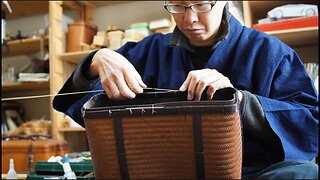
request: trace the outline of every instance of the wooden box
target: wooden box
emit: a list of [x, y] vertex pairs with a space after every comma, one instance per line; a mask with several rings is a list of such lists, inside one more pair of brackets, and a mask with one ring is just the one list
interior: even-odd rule
[[33, 167], [35, 162], [42, 160], [48, 160], [52, 156], [60, 156], [64, 157], [64, 156], [68, 151], [67, 142], [63, 140], [50, 139], [46, 140], [37, 140], [35, 141], [31, 140], [23, 139], [21, 140], [16, 140], [2, 141], [2, 173], [7, 173], [9, 169], [9, 163], [10, 159], [14, 159], [14, 167], [17, 173], [22, 173], [29, 172]]
[[239, 103], [235, 89], [230, 88], [219, 90], [215, 93], [213, 100], [187, 101], [187, 92], [147, 92], [137, 95], [134, 99], [126, 101], [110, 101], [106, 94], [99, 94], [95, 96], [84, 105], [83, 112], [88, 140], [94, 166], [95, 178], [100, 179], [241, 179], [242, 150], [241, 125], [239, 111]]

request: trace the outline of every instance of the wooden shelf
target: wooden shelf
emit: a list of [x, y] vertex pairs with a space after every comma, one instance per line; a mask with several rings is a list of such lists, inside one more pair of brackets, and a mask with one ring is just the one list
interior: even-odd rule
[[[4, 56], [7, 57], [20, 55], [31, 54], [39, 52], [41, 48], [40, 46], [41, 44], [41, 38], [26, 38], [28, 39], [15, 40], [9, 41], [7, 42], [9, 49], [9, 53], [7, 54], [5, 53]], [[47, 36], [43, 38], [43, 45], [44, 47], [48, 47], [48, 36]], [[2, 46], [2, 52], [7, 52], [4, 46]]]
[[286, 30], [282, 30], [272, 31], [266, 32], [266, 33], [274, 36], [281, 40], [287, 44], [292, 47], [318, 45], [318, 37], [319, 39], [318, 27], [308, 27], [306, 28], [290, 29]]
[[[6, 17], [8, 20], [18, 18], [43, 14], [47, 14], [49, 11], [49, 1], [8, 1], [11, 8], [13, 12], [9, 14], [7, 7], [3, 4], [5, 3], [1, 3], [2, 8], [6, 14]], [[79, 2], [82, 4], [91, 4], [97, 7], [125, 3], [131, 1], [78, 1], [74, 1], [74, 3], [78, 3]], [[25, 8], [28, 7], [30, 8]]]
[[317, 4], [317, 6], [319, 2], [315, 0], [307, 0], [303, 1], [303, 0], [288, 1], [282, 0], [284, 1], [267, 1], [261, 0], [259, 1], [247, 1], [248, 5], [249, 3], [250, 12], [252, 13], [251, 16], [253, 17], [252, 22], [252, 24], [256, 24], [257, 23], [259, 19], [266, 18], [267, 12], [271, 10], [276, 7], [288, 4]]
[[79, 127], [71, 127], [69, 128], [59, 128], [59, 132], [80, 132], [85, 131], [85, 128]]
[[[244, 11], [245, 26], [252, 27], [252, 24], [257, 24], [259, 19], [267, 18], [267, 13], [274, 8], [280, 6], [288, 4], [314, 4], [318, 6], [319, 2], [315, 0], [309, 0], [303, 1], [299, 0], [295, 1], [267, 1], [260, 0], [256, 1], [243, 1], [243, 8], [247, 10]], [[305, 28], [289, 29], [285, 30], [269, 31], [265, 33], [272, 35], [276, 37], [287, 44], [292, 47], [305, 46], [309, 46], [318, 45], [318, 27], [309, 27]]]
[[58, 58], [64, 61], [69, 62], [74, 64], [78, 64], [80, 61], [81, 60], [90, 53], [94, 51], [95, 50], [91, 50], [89, 51], [73, 52], [65, 53], [58, 55]]
[[49, 82], [19, 82], [15, 83], [6, 83], [2, 84], [2, 92], [15, 92], [19, 91], [34, 90], [38, 90], [49, 89]]

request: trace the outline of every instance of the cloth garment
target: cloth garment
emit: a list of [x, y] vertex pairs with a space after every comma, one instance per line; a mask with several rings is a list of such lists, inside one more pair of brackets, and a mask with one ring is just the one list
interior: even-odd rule
[[245, 180], [249, 180], [256, 179], [256, 180], [263, 179], [261, 180], [268, 179], [300, 179], [298, 180], [307, 179], [319, 179], [318, 170], [318, 165], [312, 162], [303, 160], [290, 160], [288, 161], [284, 161], [271, 165], [273, 166], [265, 167], [266, 166], [258, 167], [243, 167], [242, 174], [242, 179]]
[[[244, 92], [245, 100], [248, 106], [256, 105], [256, 111], [247, 111], [243, 116], [249, 113], [263, 115], [265, 122], [247, 120], [242, 117], [243, 124], [244, 164], [250, 166], [257, 165], [270, 165], [280, 160], [274, 156], [274, 152], [281, 154], [281, 160], [290, 160], [297, 159], [312, 160], [318, 152], [318, 95], [313, 84], [296, 52], [276, 38], [243, 26], [232, 16], [229, 19], [229, 34], [217, 44], [204, 68], [215, 69], [229, 78], [234, 87]], [[179, 89], [190, 71], [195, 69], [187, 49], [170, 45], [173, 35], [154, 34], [137, 43], [131, 42], [126, 44], [117, 51], [129, 60], [140, 74], [144, 83], [149, 87], [172, 89]], [[54, 100], [54, 108], [65, 113], [82, 125], [83, 121], [80, 109], [85, 102], [96, 93], [89, 93], [70, 96], [66, 98], [57, 96]], [[74, 78], [81, 75], [81, 71], [76, 71], [67, 81], [59, 93], [71, 91], [76, 85], [72, 84]], [[275, 140], [279, 139], [280, 147], [265, 140], [264, 133], [266, 128], [271, 128]], [[102, 89], [101, 83], [96, 79], [78, 88], [97, 90]], [[95, 52], [87, 57], [82, 63], [89, 64]]]

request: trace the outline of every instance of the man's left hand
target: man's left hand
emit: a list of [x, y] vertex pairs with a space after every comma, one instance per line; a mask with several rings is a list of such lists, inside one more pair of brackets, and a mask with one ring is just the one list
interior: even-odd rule
[[[214, 93], [219, 89], [221, 89], [229, 87], [233, 87], [233, 86], [228, 78], [214, 69], [201, 69], [203, 70], [198, 70], [190, 71], [187, 77], [187, 78], [179, 89], [181, 91], [183, 91], [188, 90], [188, 94], [187, 99], [190, 100], [194, 99], [195, 101], [199, 101], [204, 90], [208, 87], [207, 92], [207, 99], [210, 100], [212, 99]], [[242, 97], [241, 94], [240, 97]]]

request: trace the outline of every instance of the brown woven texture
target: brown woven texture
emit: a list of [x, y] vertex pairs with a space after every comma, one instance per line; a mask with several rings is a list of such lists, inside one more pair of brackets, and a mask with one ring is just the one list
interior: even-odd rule
[[[123, 134], [128, 171], [130, 179], [197, 179], [194, 148], [193, 129], [193, 118], [192, 114], [182, 114], [178, 115], [159, 115], [137, 116], [122, 117]], [[204, 157], [204, 170], [206, 179], [218, 178], [225, 179], [241, 179], [242, 145], [241, 131], [239, 111], [228, 114], [201, 114], [202, 128], [202, 134]], [[113, 119], [89, 119], [85, 121], [86, 125], [86, 131], [93, 160], [95, 176], [98, 179], [121, 179], [116, 146]]]
[[33, 151], [33, 159], [32, 168], [36, 161], [44, 161], [48, 160], [52, 156], [64, 156], [68, 151], [67, 142], [63, 140], [49, 139], [51, 140], [38, 140], [33, 142], [33, 146], [31, 140], [18, 140], [2, 141], [2, 165], [1, 169], [2, 173], [8, 173], [9, 167], [10, 159], [14, 159], [14, 167], [17, 173], [24, 173], [28, 172], [29, 168], [29, 156], [31, 144]]

